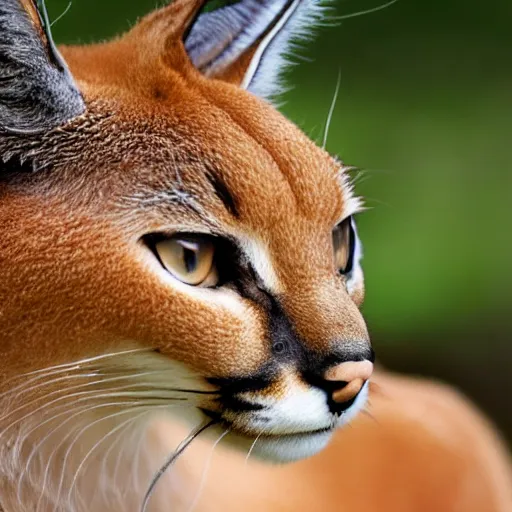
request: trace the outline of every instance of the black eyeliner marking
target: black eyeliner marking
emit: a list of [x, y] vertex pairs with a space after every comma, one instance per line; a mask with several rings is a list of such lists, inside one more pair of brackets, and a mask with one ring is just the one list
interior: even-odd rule
[[222, 179], [210, 172], [205, 175], [212, 186], [216, 194], [223, 203], [230, 214], [237, 218], [239, 217], [239, 212], [237, 202], [225, 183]]
[[349, 221], [349, 258], [347, 262], [347, 269], [345, 272], [346, 274], [352, 272], [354, 263], [355, 251], [356, 237], [355, 232], [353, 226], [353, 220], [351, 216], [348, 221]]

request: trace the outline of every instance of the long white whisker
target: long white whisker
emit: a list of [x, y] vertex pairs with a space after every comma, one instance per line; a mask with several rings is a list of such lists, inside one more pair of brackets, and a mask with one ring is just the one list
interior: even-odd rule
[[[91, 400], [107, 398], [112, 399], [121, 397], [116, 393], [111, 393], [96, 395], [94, 391], [88, 391], [90, 392], [80, 394], [85, 394], [88, 396], [84, 396], [73, 402], [73, 407], [78, 403], [90, 401]], [[17, 424], [22, 422], [36, 412], [28, 414], [23, 418], [10, 424], [7, 428], [3, 430], [0, 434], [1, 435], [5, 434], [8, 428], [12, 427]], [[150, 400], [146, 399], [145, 402], [148, 406], [151, 405], [155, 406], [159, 405], [171, 405], [169, 404], [163, 404], [160, 402], [164, 399], [154, 399]], [[140, 397], [129, 395], [133, 399], [131, 403], [137, 403], [134, 399], [140, 399]], [[176, 400], [186, 400], [180, 399], [164, 398], [170, 402]], [[51, 404], [46, 404], [46, 405], [40, 409], [43, 409], [47, 407]], [[61, 399], [52, 401], [55, 403]], [[125, 402], [129, 404], [131, 402]]]
[[340, 21], [361, 16], [374, 13], [387, 8], [398, 2], [398, 0], [393, 0], [381, 5], [361, 11], [344, 15], [338, 16], [332, 16], [331, 19], [336, 21]]
[[[32, 415], [54, 404], [64, 400], [79, 397], [88, 396], [97, 392], [97, 390], [83, 391], [70, 394], [66, 394], [55, 399], [37, 408], [9, 425], [3, 430], [0, 431], [0, 437], [11, 427], [23, 421]], [[66, 389], [57, 390], [47, 394], [46, 397], [50, 397], [78, 389], [98, 384], [102, 384], [123, 379], [116, 378], [110, 379], [105, 379], [70, 387]], [[19, 411], [39, 402], [38, 398], [13, 410], [0, 418], [0, 422], [5, 420]], [[137, 391], [138, 392], [115, 393], [117, 397], [135, 396], [139, 398], [143, 396], [151, 396], [152, 391], [143, 392]], [[141, 385], [139, 382], [125, 385], [101, 391], [120, 391], [130, 389]], [[166, 397], [160, 397], [160, 399], [186, 399], [173, 396]], [[97, 397], [102, 398], [115, 395], [98, 394]], [[174, 391], [165, 390], [170, 393]], [[180, 393], [180, 391], [176, 391], [173, 393]], [[125, 377], [130, 379], [130, 376]], [[161, 393], [162, 390], [157, 390]]]
[[334, 95], [332, 100], [327, 119], [324, 131], [324, 136], [323, 141], [322, 148], [325, 149], [327, 144], [330, 127], [335, 108], [339, 94], [340, 87], [341, 81], [341, 70], [339, 70], [338, 75], [337, 82]]
[[251, 445], [250, 449], [249, 450], [245, 459], [245, 466], [247, 466], [249, 461], [249, 459], [255, 447], [257, 442], [261, 436], [263, 434], [260, 432]]
[[[70, 420], [82, 414], [101, 408], [113, 407], [131, 405], [135, 405], [129, 409], [105, 416], [95, 421], [94, 424], [99, 423], [106, 420], [120, 415], [139, 410], [141, 408], [157, 408], [172, 407], [169, 405], [160, 405], [156, 406], [147, 402], [141, 402], [133, 404], [133, 402], [111, 402], [113, 403], [98, 404], [75, 413], [70, 419]], [[50, 470], [52, 460], [60, 447], [64, 445], [74, 432], [71, 429], [53, 449], [52, 453], [47, 460], [41, 488], [42, 490], [38, 502], [36, 510], [39, 510], [42, 500], [44, 497], [44, 491]], [[57, 427], [50, 435], [57, 431], [68, 422], [64, 422]], [[66, 457], [69, 455], [70, 449], [66, 450]], [[61, 475], [61, 486], [64, 475], [63, 472]], [[75, 439], [71, 446], [73, 446], [77, 439]], [[59, 497], [60, 495], [60, 485], [59, 487]], [[92, 426], [91, 422], [88, 426]], [[80, 432], [77, 437], [82, 434]]]
[[[105, 475], [101, 479], [102, 482], [110, 481], [109, 491], [114, 492], [120, 503], [122, 499], [122, 494], [118, 485], [116, 485], [119, 467], [123, 453], [119, 451], [116, 458], [115, 466], [110, 479], [109, 480], [106, 476], [108, 472], [106, 466], [110, 456], [110, 454], [122, 437], [121, 431], [115, 440], [113, 440], [103, 457], [100, 474]], [[140, 446], [143, 436], [140, 436], [139, 443], [136, 452], [136, 459], [130, 463], [134, 469], [139, 467], [139, 458]], [[129, 429], [136, 418], [132, 418], [132, 421], [128, 423], [123, 427], [123, 431]]]
[[[107, 439], [119, 431], [124, 427], [132, 422], [132, 421], [137, 420], [149, 412], [153, 411], [156, 408], [151, 408], [146, 410], [135, 416], [135, 418], [130, 418], [124, 421], [115, 427], [106, 434], [92, 446], [92, 447], [83, 458], [76, 470], [74, 475], [69, 489], [67, 498], [67, 502], [70, 503], [72, 494], [78, 478], [80, 472], [89, 458], [98, 447]], [[75, 441], [81, 434], [80, 432]], [[92, 424], [86, 428], [90, 428]], [[85, 432], [86, 429], [82, 431]]]
[[[26, 387], [31, 383], [43, 380], [47, 377], [70, 372], [70, 369], [57, 371], [52, 375], [40, 375], [6, 392], [2, 393], [0, 397], [11, 394], [19, 390], [21, 391], [14, 397], [10, 398], [11, 401], [16, 401], [22, 394], [27, 393], [35, 389], [57, 383], [80, 378], [88, 378], [105, 376], [104, 379], [83, 384], [83, 386], [90, 386], [102, 382], [111, 382], [116, 380], [120, 380], [158, 374], [165, 372], [162, 370], [157, 370], [135, 374], [130, 374], [124, 371], [119, 371], [119, 376], [113, 378], [111, 373], [104, 373], [100, 370], [94, 370], [88, 373], [77, 373], [43, 381], [41, 386], [32, 386]], [[74, 368], [78, 370], [82, 368]], [[75, 388], [67, 388], [70, 389], [77, 389]], [[110, 376], [109, 379], [105, 377]]]
[[115, 357], [133, 354], [143, 352], [154, 352], [154, 348], [142, 348], [138, 349], [134, 349], [116, 352], [88, 358], [72, 362], [45, 368], [18, 375], [2, 383], [3, 387], [13, 380], [40, 374], [50, 371], [65, 369], [74, 369], [75, 366], [78, 369], [87, 364]]
[[58, 414], [52, 416], [43, 422], [37, 424], [34, 428], [23, 434], [23, 437], [16, 443], [21, 446], [25, 439], [29, 438], [32, 433], [46, 424], [50, 423], [61, 416], [68, 415], [69, 417], [64, 421], [45, 435], [33, 448], [30, 454], [19, 478], [18, 485], [18, 499], [20, 503], [22, 499], [20, 499], [24, 476], [28, 471], [33, 458], [41, 446], [54, 434], [60, 429], [77, 417], [88, 412], [102, 408], [113, 407], [118, 407], [122, 406], [133, 405], [133, 402], [108, 402], [110, 403], [98, 404], [91, 406], [83, 406], [80, 410], [69, 416], [69, 410], [66, 410]]
[[[80, 389], [98, 384], [108, 383], [111, 380], [107, 379], [101, 379], [96, 381], [88, 382], [68, 387], [63, 389], [59, 389], [46, 394], [45, 398]], [[0, 422], [6, 419], [11, 416], [17, 412], [26, 408], [40, 401], [39, 399], [35, 399], [30, 402], [26, 403], [19, 407], [13, 410], [10, 410], [9, 413], [3, 416], [0, 416]], [[76, 393], [71, 395], [66, 395], [62, 398], [78, 396]], [[127, 378], [131, 377], [128, 374], [126, 377]], [[112, 380], [117, 380], [117, 377]], [[50, 402], [48, 405], [54, 402]], [[37, 409], [35, 412], [41, 409]]]
[[[64, 370], [60, 370], [46, 374], [37, 376], [11, 389], [0, 394], [0, 398], [11, 395], [17, 391], [20, 391], [16, 396], [11, 398], [12, 401], [16, 401], [19, 396], [24, 393], [37, 388], [37, 386], [31, 386], [29, 385], [42, 380], [48, 377], [53, 377], [53, 376], [65, 373], [69, 373], [69, 368]], [[84, 378], [97, 376], [97, 372], [93, 372], [89, 373], [70, 375], [67, 379], [74, 378], [84, 377]], [[61, 378], [51, 379], [47, 381], [44, 381], [43, 385], [47, 385], [59, 382], [67, 377], [60, 377]], [[77, 367], [76, 369], [81, 369]]]
[[362, 174], [356, 178], [358, 179], [353, 182], [353, 186], [359, 186], [363, 184], [365, 182], [372, 178], [372, 176], [366, 173], [364, 174]]
[[[74, 432], [70, 430], [53, 450], [46, 462], [46, 467], [41, 488], [41, 492], [35, 512], [39, 511], [42, 501], [45, 496], [45, 488], [53, 458], [57, 452], [64, 444]], [[110, 419], [110, 418], [118, 416], [124, 413], [132, 412], [138, 410], [137, 403], [136, 406], [133, 407], [124, 411], [114, 413], [103, 417], [95, 421], [96, 423]], [[57, 507], [60, 495], [61, 486], [64, 478], [65, 466], [70, 450], [68, 448], [62, 467], [61, 478], [59, 482], [59, 493], [55, 502], [55, 507]], [[141, 407], [145, 405], [143, 403], [139, 405]]]
[[[0, 438], [11, 428], [23, 422], [28, 418], [45, 409], [57, 403], [61, 402], [66, 399], [81, 397], [74, 401], [73, 404], [74, 405], [79, 402], [92, 398], [96, 398], [98, 397], [96, 389], [91, 391], [76, 393], [69, 395], [62, 396], [54, 400], [39, 407], [11, 423], [0, 432]], [[35, 402], [32, 402], [11, 412], [2, 418], [0, 420], [5, 419], [19, 410], [25, 408]], [[100, 395], [100, 397], [104, 397], [106, 395]]]
[[368, 206], [368, 203], [372, 202], [381, 206], [383, 206], [387, 208], [393, 208], [393, 206], [389, 203], [383, 201], [379, 199], [374, 198], [367, 196], [364, 197], [365, 203], [365, 211], [375, 208], [371, 206]]
[[[80, 437], [88, 430], [93, 427], [105, 421], [110, 420], [123, 415], [139, 410], [141, 406], [137, 406], [126, 410], [117, 412], [98, 419], [90, 423], [81, 429], [77, 434], [71, 443], [66, 450], [66, 452], [62, 461], [62, 468], [61, 475], [56, 496], [57, 496], [55, 503], [58, 505], [62, 488], [64, 481], [64, 477], [66, 470], [67, 463], [71, 453], [72, 449], [75, 445]], [[54, 511], [58, 510], [55, 507]]]
[[209, 470], [215, 449], [220, 443], [225, 436], [230, 433], [230, 429], [225, 430], [215, 442], [212, 447], [205, 462], [205, 465], [203, 469], [199, 486], [198, 490], [192, 503], [187, 512], [193, 512], [197, 505], [203, 492]]
[[52, 27], [58, 22], [68, 13], [72, 6], [72, 1], [70, 1], [64, 11], [56, 18], [51, 22], [50, 27]]
[[350, 181], [352, 186], [353, 187], [357, 186], [360, 180], [364, 177], [368, 175], [368, 171], [367, 170], [359, 169], [355, 175]]

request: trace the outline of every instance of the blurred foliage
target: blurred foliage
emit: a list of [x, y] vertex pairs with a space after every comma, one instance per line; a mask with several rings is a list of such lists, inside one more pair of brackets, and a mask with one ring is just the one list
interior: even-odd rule
[[[352, 165], [362, 168], [357, 188], [372, 209], [360, 216], [359, 227], [365, 246], [365, 266], [367, 285], [365, 311], [378, 353], [387, 364], [400, 370], [436, 375], [459, 385], [495, 418], [508, 434], [512, 435], [512, 415], [501, 395], [512, 385], [508, 364], [511, 359], [510, 330], [512, 275], [509, 268], [511, 244], [511, 195], [512, 45], [512, 3], [508, 0], [493, 0], [484, 4], [473, 0], [401, 0], [381, 10], [361, 16], [353, 15], [380, 5], [366, 0], [334, 1], [334, 8], [315, 42], [304, 44], [299, 65], [290, 70], [289, 82], [295, 87], [285, 94], [283, 111], [315, 139], [320, 140], [339, 72], [342, 86], [329, 133], [328, 150]], [[58, 42], [86, 42], [106, 38], [129, 28], [139, 16], [155, 8], [155, 0], [74, 0], [70, 9], [53, 27]], [[66, 9], [67, 0], [47, 0], [53, 20]]]

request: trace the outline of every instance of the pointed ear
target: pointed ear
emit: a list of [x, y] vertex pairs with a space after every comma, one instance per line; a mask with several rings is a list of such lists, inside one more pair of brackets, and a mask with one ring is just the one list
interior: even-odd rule
[[43, 0], [0, 0], [0, 132], [21, 133], [34, 133], [43, 132], [61, 125], [84, 112], [85, 106], [81, 96], [67, 67], [52, 40], [48, 18]]
[[194, 65], [207, 76], [222, 79], [239, 85], [262, 97], [271, 98], [280, 92], [279, 76], [286, 64], [286, 56], [294, 39], [306, 35], [322, 13], [321, 0], [241, 0], [235, 3], [231, 0], [224, 0], [225, 6], [208, 13], [208, 6], [215, 2], [207, 2], [184, 37], [185, 48]]

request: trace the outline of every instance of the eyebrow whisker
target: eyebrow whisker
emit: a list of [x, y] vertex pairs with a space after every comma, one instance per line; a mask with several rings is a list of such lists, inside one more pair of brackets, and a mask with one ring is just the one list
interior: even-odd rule
[[327, 144], [330, 128], [339, 93], [341, 82], [341, 68], [338, 72], [338, 76], [335, 90], [332, 102], [329, 110], [328, 115], [325, 126], [324, 133], [322, 148], [325, 149]]

